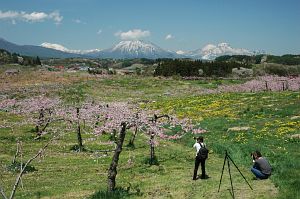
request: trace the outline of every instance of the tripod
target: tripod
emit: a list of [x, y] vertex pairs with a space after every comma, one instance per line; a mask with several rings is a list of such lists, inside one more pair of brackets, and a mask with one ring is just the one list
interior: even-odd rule
[[234, 194], [234, 190], [233, 186], [231, 173], [230, 168], [230, 164], [229, 159], [232, 162], [239, 172], [244, 179], [247, 183], [252, 191], [253, 189], [246, 179], [237, 166], [229, 155], [226, 149], [225, 154], [224, 162], [223, 166], [220, 180], [218, 191], [219, 193], [221, 185], [221, 184], [224, 170], [226, 161], [227, 161], [228, 169], [230, 178], [231, 186], [232, 195], [233, 199], [235, 198]]

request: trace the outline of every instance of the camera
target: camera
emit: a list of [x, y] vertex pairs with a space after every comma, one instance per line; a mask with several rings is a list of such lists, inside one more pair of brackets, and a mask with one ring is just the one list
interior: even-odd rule
[[254, 161], [255, 159], [254, 153], [250, 153], [250, 157], [251, 156]]

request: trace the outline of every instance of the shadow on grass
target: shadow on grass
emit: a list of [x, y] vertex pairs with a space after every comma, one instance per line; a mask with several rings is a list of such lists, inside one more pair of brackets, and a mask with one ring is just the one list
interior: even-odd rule
[[76, 144], [70, 147], [71, 152], [72, 151], [77, 152], [91, 152], [91, 151], [87, 149], [84, 147], [83, 146], [80, 150], [80, 147]]
[[[8, 166], [7, 165], [7, 170], [11, 172], [16, 173], [20, 172], [21, 168], [24, 168], [25, 164], [26, 163], [22, 163], [22, 166], [20, 162], [15, 162], [13, 163]], [[33, 166], [27, 165], [27, 166], [24, 171], [24, 173], [27, 173], [37, 171], [37, 169]]]
[[146, 164], [159, 166], [159, 161], [157, 157], [155, 155], [153, 159], [149, 158], [145, 158], [144, 163]]
[[133, 150], [136, 149], [136, 148], [134, 144], [135, 143], [129, 142], [126, 146], [129, 150]]
[[142, 194], [139, 189], [134, 190], [137, 191], [132, 193], [128, 191], [130, 190], [129, 186], [126, 190], [122, 188], [116, 188], [115, 191], [111, 192], [107, 192], [106, 190], [101, 190], [95, 193], [91, 196], [90, 195], [89, 199], [115, 199], [130, 198], [134, 196], [141, 196]]

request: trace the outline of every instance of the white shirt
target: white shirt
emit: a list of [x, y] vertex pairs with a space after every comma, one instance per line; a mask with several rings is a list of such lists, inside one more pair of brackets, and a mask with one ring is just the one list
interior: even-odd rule
[[201, 145], [197, 142], [192, 146], [196, 149], [196, 157], [201, 147], [202, 146], [200, 145], [204, 146], [206, 145], [203, 143], [201, 143]]

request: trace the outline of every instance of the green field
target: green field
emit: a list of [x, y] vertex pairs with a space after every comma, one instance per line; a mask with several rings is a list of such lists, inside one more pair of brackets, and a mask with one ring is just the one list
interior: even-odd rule
[[[83, 100], [90, 99], [107, 102], [120, 101], [127, 101], [149, 110], [159, 110], [163, 113], [176, 115], [180, 118], [190, 118], [197, 124], [208, 131], [203, 135], [210, 150], [209, 158], [207, 162], [207, 172], [210, 178], [205, 180], [192, 181], [193, 168], [194, 164], [193, 134], [189, 133], [178, 140], [158, 140], [159, 144], [155, 149], [158, 164], [150, 166], [147, 162], [149, 155], [148, 137], [142, 133], [138, 134], [134, 148], [127, 145], [132, 135], [130, 131], [126, 134], [125, 145], [120, 157], [117, 179], [117, 189], [114, 194], [106, 194], [107, 180], [107, 170], [111, 161], [112, 153], [105, 154], [96, 150], [112, 148], [109, 135], [96, 136], [87, 133], [83, 134], [84, 146], [89, 150], [80, 153], [70, 150], [76, 143], [76, 132], [65, 133], [48, 147], [42, 157], [39, 157], [30, 164], [37, 171], [26, 173], [22, 179], [23, 187], [19, 186], [15, 198], [232, 198], [229, 191], [230, 185], [229, 176], [226, 169], [224, 174], [220, 193], [218, 188], [224, 157], [224, 153], [227, 149], [230, 155], [255, 190], [251, 191], [237, 170], [231, 165], [236, 198], [300, 198], [300, 163], [299, 140], [295, 135], [300, 134], [300, 93], [287, 91], [283, 92], [202, 94], [206, 88], [215, 88], [221, 84], [238, 84], [240, 81], [215, 80], [207, 81], [186, 81], [173, 79], [133, 76], [112, 76], [104, 77], [88, 75], [84, 73], [43, 72], [34, 70], [27, 72], [21, 73], [18, 77], [2, 77], [0, 81], [1, 87], [0, 94], [7, 97], [21, 99], [44, 94], [50, 97], [58, 96], [66, 103], [72, 102], [74, 94]], [[0, 184], [8, 195], [14, 183], [17, 173], [8, 169], [16, 151], [16, 140], [22, 141], [23, 151], [22, 162], [31, 157], [50, 139], [50, 134], [38, 140], [34, 140], [33, 125], [22, 123], [23, 117], [4, 111], [0, 111]], [[269, 160], [273, 168], [273, 174], [270, 179], [262, 181], [254, 180], [250, 170], [252, 163], [250, 152], [258, 148]], [[16, 124], [13, 129], [6, 127], [6, 124]]]

